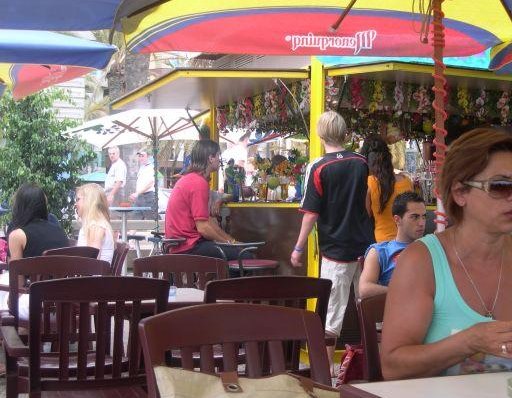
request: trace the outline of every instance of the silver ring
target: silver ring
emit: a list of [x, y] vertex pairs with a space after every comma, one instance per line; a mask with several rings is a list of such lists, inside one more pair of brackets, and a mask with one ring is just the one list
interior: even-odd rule
[[508, 353], [507, 345], [506, 344], [502, 344], [501, 346], [501, 350], [502, 354], [507, 355], [505, 354], [509, 354]]

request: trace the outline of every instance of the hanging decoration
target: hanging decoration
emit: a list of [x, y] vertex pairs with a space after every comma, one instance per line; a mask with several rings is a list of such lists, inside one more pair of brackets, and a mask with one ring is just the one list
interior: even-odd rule
[[395, 112], [394, 116], [397, 117], [401, 116], [403, 112], [404, 97], [403, 88], [403, 83], [401, 82], [396, 82], [394, 90], [394, 97], [395, 103], [393, 108]]
[[258, 120], [260, 120], [264, 117], [265, 113], [264, 103], [263, 94], [259, 94], [253, 97], [253, 113], [254, 117]]
[[333, 77], [327, 76], [325, 80], [325, 100], [326, 106], [327, 108], [332, 110], [336, 109], [338, 99], [339, 91], [338, 87], [336, 87], [335, 83], [336, 83], [335, 79]]
[[479, 97], [476, 99], [475, 104], [475, 115], [480, 121], [484, 121], [488, 114], [488, 112], [485, 106], [488, 100], [487, 98], [487, 94], [485, 89], [481, 89]]
[[378, 80], [377, 80], [373, 82], [373, 92], [371, 96], [371, 100], [369, 104], [369, 113], [373, 113], [378, 110], [382, 110], [383, 108], [382, 104], [384, 99], [384, 92], [383, 85], [382, 81]]
[[507, 91], [503, 91], [503, 92], [499, 100], [498, 99], [497, 107], [500, 111], [501, 124], [505, 126], [508, 122], [510, 110], [509, 109], [509, 103], [510, 99], [509, 94]]
[[302, 112], [305, 113], [309, 113], [310, 108], [310, 104], [311, 84], [310, 79], [306, 79], [306, 80], [301, 81], [301, 90], [299, 106]]
[[459, 106], [462, 111], [463, 115], [469, 115], [471, 111], [468, 89], [464, 87], [459, 87], [457, 91], [457, 101]]
[[275, 90], [271, 90], [266, 92], [265, 91], [264, 100], [264, 104], [267, 118], [272, 121], [277, 119], [278, 111], [278, 101], [277, 94]]
[[357, 109], [358, 109], [363, 107], [364, 101], [362, 94], [362, 80], [358, 78], [355, 78], [350, 80], [351, 103], [352, 108]]
[[431, 101], [426, 87], [422, 85], [418, 87], [418, 88], [412, 95], [413, 99], [417, 102], [417, 110], [415, 110], [419, 113], [426, 113], [431, 111]]
[[[412, 83], [371, 80], [352, 77], [348, 78], [346, 94], [340, 98], [339, 91], [345, 76], [326, 78], [325, 89], [325, 109], [339, 109], [346, 121], [350, 134], [354, 134], [354, 142], [372, 132], [379, 132], [382, 126], [391, 124], [400, 130], [400, 135], [409, 138], [424, 138], [433, 135], [432, 122], [434, 118], [431, 99], [432, 93], [428, 87]], [[217, 109], [217, 124], [220, 133], [232, 127], [258, 129], [261, 133], [262, 141], [278, 136], [290, 134], [308, 134], [298, 110], [300, 109], [307, 119], [310, 105], [310, 79], [294, 82], [281, 89], [275, 89], [250, 97], [244, 98]], [[453, 86], [451, 95], [446, 94], [445, 101], [451, 114], [460, 115], [460, 125], [478, 125], [484, 123], [510, 124], [510, 93], [490, 90], [484, 88], [472, 89]]]

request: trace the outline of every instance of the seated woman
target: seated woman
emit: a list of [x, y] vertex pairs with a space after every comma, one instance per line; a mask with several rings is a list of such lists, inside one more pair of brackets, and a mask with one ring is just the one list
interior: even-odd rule
[[[235, 242], [235, 239], [221, 229], [217, 223], [210, 220], [209, 201], [209, 186], [208, 181], [211, 173], [218, 170], [220, 166], [220, 149], [218, 143], [208, 140], [201, 140], [196, 142], [191, 152], [191, 164], [186, 173], [176, 183], [167, 205], [165, 221], [165, 234], [166, 238], [178, 237], [185, 238], [185, 242], [176, 247], [171, 248], [171, 253], [191, 254], [222, 258], [221, 254], [214, 242]], [[240, 249], [227, 247], [224, 251], [228, 260], [237, 259]]]
[[383, 376], [388, 379], [396, 379], [505, 370], [512, 370], [512, 228], [512, 136], [490, 129], [477, 129], [463, 135], [452, 144], [443, 166], [440, 189], [452, 226], [439, 234], [426, 236], [407, 247], [401, 254], [388, 290], [384, 322], [381, 356]]
[[[8, 260], [14, 260], [29, 257], [41, 256], [44, 251], [50, 249], [68, 246], [68, 239], [59, 224], [48, 220], [48, 214], [47, 199], [42, 189], [38, 185], [26, 183], [20, 186], [13, 197], [12, 215], [12, 219], [8, 233], [8, 246], [10, 255]], [[20, 298], [20, 317], [28, 317], [28, 295], [22, 295]], [[0, 309], [7, 309], [7, 292], [0, 292]], [[0, 284], [9, 285], [9, 277], [8, 272], [0, 275]]]
[[113, 233], [110, 221], [108, 202], [106, 196], [102, 187], [94, 183], [86, 184], [77, 188], [75, 204], [77, 214], [81, 222], [77, 246], [91, 246], [99, 249], [98, 259], [111, 263], [115, 247]]

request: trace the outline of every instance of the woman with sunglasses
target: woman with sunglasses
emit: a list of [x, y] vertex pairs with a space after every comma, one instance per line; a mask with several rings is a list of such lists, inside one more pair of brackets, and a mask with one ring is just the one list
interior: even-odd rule
[[512, 136], [492, 129], [474, 129], [455, 141], [448, 152], [441, 175], [440, 190], [451, 224], [445, 231], [436, 235], [429, 235], [412, 244], [401, 254], [388, 291], [384, 320], [381, 357], [383, 376], [388, 379], [395, 379], [506, 370], [512, 371]]

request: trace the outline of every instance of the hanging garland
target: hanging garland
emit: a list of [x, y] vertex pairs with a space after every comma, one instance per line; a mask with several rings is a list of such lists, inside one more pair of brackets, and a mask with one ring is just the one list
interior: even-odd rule
[[481, 88], [479, 97], [476, 99], [475, 103], [475, 107], [476, 111], [475, 114], [476, 116], [480, 121], [484, 121], [488, 114], [488, 112], [485, 106], [487, 102], [487, 94], [485, 90], [486, 89], [482, 89]]
[[353, 109], [358, 109], [363, 107], [364, 101], [362, 94], [362, 80], [357, 78], [353, 78], [355, 79], [351, 79], [350, 83], [351, 101], [351, 105]]
[[311, 84], [310, 79], [309, 78], [305, 80], [301, 81], [301, 90], [300, 97], [301, 99], [299, 105], [300, 108], [303, 113], [309, 113], [310, 107]]
[[471, 111], [469, 96], [468, 89], [464, 87], [459, 87], [457, 93], [457, 101], [459, 106], [462, 110], [464, 115], [469, 115]]
[[506, 125], [508, 121], [509, 113], [509, 105], [508, 105], [510, 100], [509, 95], [507, 91], [503, 91], [503, 92], [499, 100], [498, 99], [497, 107], [500, 112], [501, 123], [502, 125]]
[[226, 112], [225, 108], [218, 107], [216, 111], [217, 119], [216, 117], [217, 128], [219, 132], [224, 132], [226, 129], [228, 123], [227, 121]]
[[393, 108], [395, 112], [395, 117], [399, 117], [403, 112], [404, 97], [403, 88], [403, 83], [401, 82], [396, 82], [394, 90], [394, 97], [395, 103]]
[[431, 101], [427, 89], [422, 85], [418, 87], [418, 88], [412, 95], [413, 99], [417, 102], [417, 112], [420, 113], [427, 113], [431, 111]]
[[382, 110], [383, 108], [382, 103], [384, 99], [384, 91], [382, 81], [378, 80], [377, 80], [373, 82], [373, 92], [371, 96], [371, 100], [369, 104], [369, 112], [372, 113], [378, 110]]

